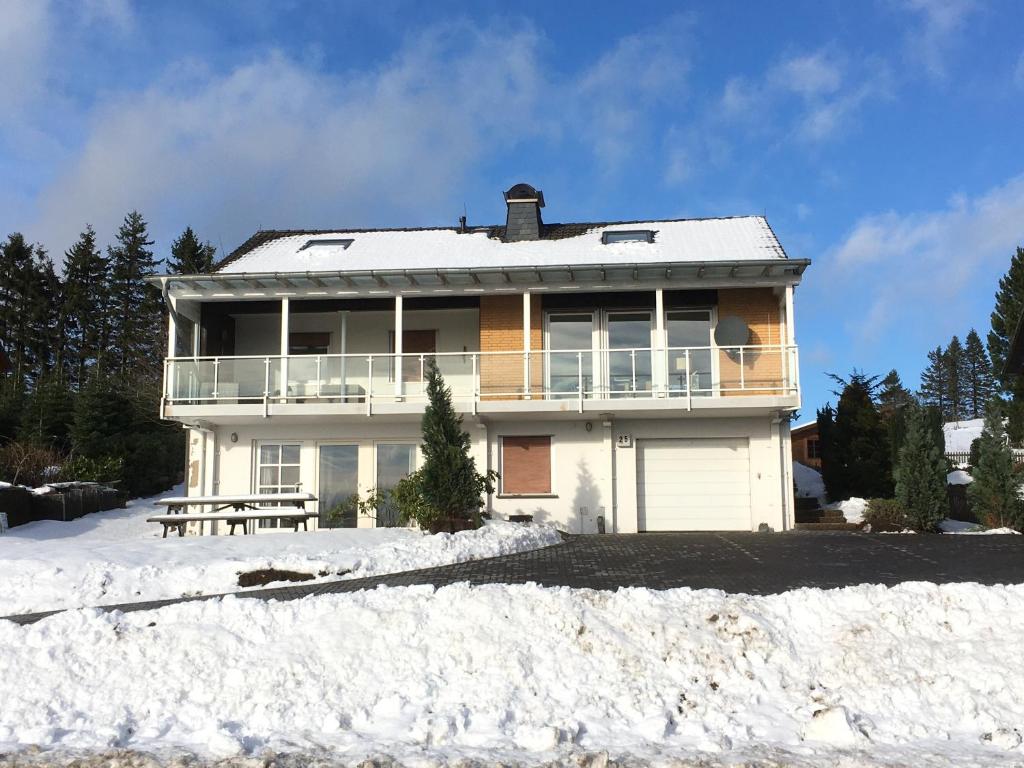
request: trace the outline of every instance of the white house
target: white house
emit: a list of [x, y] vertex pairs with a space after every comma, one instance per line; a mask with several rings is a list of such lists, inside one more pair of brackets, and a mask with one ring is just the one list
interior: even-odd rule
[[373, 518], [331, 517], [328, 512], [353, 494], [388, 487], [418, 464], [426, 360], [436, 358], [471, 436], [478, 467], [500, 471], [500, 487], [485, 507], [496, 518], [526, 513], [570, 531], [757, 530], [763, 523], [778, 531], [793, 526], [790, 419], [801, 403], [792, 296], [809, 261], [789, 259], [763, 216], [687, 220], [549, 224], [542, 221], [543, 193], [521, 183], [506, 191], [506, 226], [334, 231], [260, 231], [221, 262], [212, 274], [159, 277], [171, 314], [162, 415], [189, 428], [189, 495], [269, 492], [299, 489], [317, 494], [321, 525], [374, 526]]

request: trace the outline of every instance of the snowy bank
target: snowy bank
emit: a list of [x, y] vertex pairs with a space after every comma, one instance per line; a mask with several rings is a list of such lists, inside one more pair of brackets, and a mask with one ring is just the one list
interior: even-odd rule
[[797, 497], [814, 498], [823, 504], [826, 499], [825, 487], [820, 472], [799, 462], [793, 461], [793, 474]]
[[17, 527], [0, 537], [0, 559], [4, 588], [0, 595], [0, 615], [65, 608], [237, 591], [239, 573], [268, 569], [297, 571], [323, 578], [358, 578], [520, 552], [561, 542], [557, 529], [549, 525], [490, 522], [479, 530], [433, 536], [409, 529], [336, 529], [294, 533], [289, 531], [251, 535], [160, 538], [161, 526], [145, 522], [146, 517], [160, 511], [150, 500], [138, 500], [125, 509], [92, 514], [71, 522], [44, 521]]
[[945, 443], [945, 449], [946, 453], [957, 452], [969, 452], [973, 441], [981, 436], [984, 424], [984, 419], [968, 420], [944, 423], [943, 428]]
[[808, 588], [762, 598], [713, 591], [624, 589], [615, 593], [519, 585], [386, 588], [277, 604], [229, 598], [130, 614], [106, 614], [87, 609], [65, 613], [26, 627], [0, 621], [0, 752], [36, 746], [61, 749], [187, 749], [209, 758], [274, 750], [326, 752], [345, 763], [381, 754], [416, 766], [470, 759], [565, 763], [574, 753], [607, 750], [611, 757], [650, 762], [687, 758], [721, 765], [767, 751], [785, 765], [986, 765], [1024, 760], [1017, 729], [1024, 720], [1024, 667], [1016, 663], [1024, 630], [1024, 587], [912, 583], [895, 587], [863, 586], [827, 591]]
[[857, 524], [864, 522], [864, 517], [867, 510], [868, 504], [867, 500], [857, 497], [832, 503], [827, 505], [826, 509], [833, 510], [837, 510], [842, 512], [847, 522]]

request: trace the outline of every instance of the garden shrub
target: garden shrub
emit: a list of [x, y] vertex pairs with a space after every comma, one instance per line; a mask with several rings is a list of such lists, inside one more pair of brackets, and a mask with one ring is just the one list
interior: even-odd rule
[[905, 508], [895, 499], [875, 498], [869, 500], [867, 508], [864, 514], [865, 521], [870, 524], [872, 532], [887, 531], [901, 531], [907, 528], [907, 516]]

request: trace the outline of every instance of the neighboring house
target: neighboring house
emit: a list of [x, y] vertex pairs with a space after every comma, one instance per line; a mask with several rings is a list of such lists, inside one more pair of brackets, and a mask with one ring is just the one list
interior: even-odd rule
[[791, 428], [792, 453], [793, 459], [807, 466], [821, 470], [821, 449], [817, 422], [815, 421]]
[[[190, 427], [189, 494], [269, 492], [300, 487], [319, 496], [320, 525], [339, 524], [328, 511], [355, 493], [387, 488], [418, 465], [426, 363], [436, 359], [464, 419], [478, 467], [501, 473], [498, 492], [487, 500], [486, 511], [497, 518], [526, 513], [572, 532], [660, 530], [756, 530], [762, 522], [777, 530], [793, 526], [789, 419], [800, 403], [792, 295], [809, 261], [789, 259], [763, 216], [695, 220], [545, 224], [543, 194], [522, 183], [506, 192], [506, 226], [334, 231], [260, 231], [220, 263], [213, 274], [158, 277], [172, 311], [161, 415]], [[375, 521], [347, 515], [340, 524], [366, 526]]]

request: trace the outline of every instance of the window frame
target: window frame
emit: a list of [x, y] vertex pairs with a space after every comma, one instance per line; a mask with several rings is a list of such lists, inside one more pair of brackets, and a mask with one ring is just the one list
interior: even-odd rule
[[639, 229], [637, 230], [606, 230], [602, 233], [601, 240], [604, 245], [632, 242], [653, 243], [655, 238], [655, 230]]
[[[302, 441], [276, 440], [278, 441], [257, 441], [255, 447], [255, 453], [253, 487], [256, 494], [261, 495], [265, 489], [277, 489], [267, 493], [276, 493], [293, 492], [302, 486], [302, 453], [303, 445]], [[288, 491], [284, 490], [285, 486], [281, 482], [281, 472], [283, 467], [297, 467], [299, 479], [297, 483], [287, 485]], [[278, 471], [278, 479], [276, 484], [270, 485], [261, 482], [261, 470], [265, 467], [276, 467]], [[278, 448], [277, 462], [264, 464], [262, 460], [263, 448], [274, 446]], [[277, 529], [281, 527], [279, 518], [270, 518], [258, 520], [257, 529]], [[282, 463], [283, 450], [285, 446], [298, 448], [297, 462]]]

